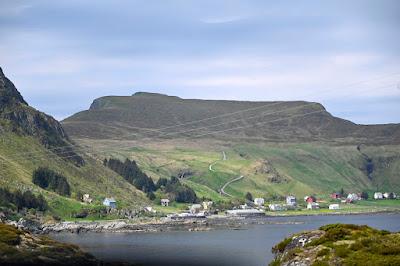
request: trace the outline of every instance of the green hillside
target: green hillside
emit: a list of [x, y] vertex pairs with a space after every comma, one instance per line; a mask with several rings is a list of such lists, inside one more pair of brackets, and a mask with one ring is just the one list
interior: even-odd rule
[[[115, 197], [120, 208], [134, 208], [147, 203], [145, 195], [127, 182], [120, 176], [102, 165], [102, 162], [74, 144], [62, 127], [60, 123], [53, 118], [29, 106], [9, 79], [7, 79], [0, 68], [0, 186], [12, 191], [18, 190], [24, 192], [29, 190], [36, 194], [43, 194], [49, 203], [51, 212], [61, 217], [69, 217], [72, 212], [76, 212], [84, 208], [97, 208], [105, 197]], [[40, 167], [45, 167], [65, 177], [71, 192], [70, 197], [63, 197], [51, 191], [44, 190], [32, 183], [32, 173]], [[80, 202], [80, 195], [88, 193], [95, 201], [90, 205], [86, 205]]]
[[[331, 145], [320, 143], [286, 143], [259, 143], [255, 144], [227, 142], [205, 141], [179, 143], [167, 141], [155, 143], [144, 143], [124, 141], [104, 141], [88, 139], [80, 139], [79, 141], [96, 149], [96, 153], [106, 157], [129, 158], [136, 160], [141, 168], [150, 176], [156, 179], [160, 177], [179, 176], [183, 173], [187, 173], [182, 180], [194, 189], [199, 195], [218, 200], [222, 199], [229, 200], [229, 198], [218, 194], [219, 190], [226, 182], [243, 174], [243, 179], [228, 186], [226, 192], [242, 199], [248, 190], [255, 196], [262, 196], [268, 198], [281, 195], [294, 194], [300, 197], [310, 194], [314, 194], [326, 198], [331, 192], [338, 191], [343, 188], [348, 192], [373, 191], [377, 190], [400, 191], [400, 178], [399, 174], [400, 158], [398, 154], [399, 146], [385, 146], [367, 147], [364, 152], [370, 154], [375, 166], [370, 179], [365, 169], [366, 160], [355, 145]], [[227, 154], [227, 160], [220, 160], [212, 166], [213, 171], [209, 171], [209, 165], [222, 158], [222, 150]]]

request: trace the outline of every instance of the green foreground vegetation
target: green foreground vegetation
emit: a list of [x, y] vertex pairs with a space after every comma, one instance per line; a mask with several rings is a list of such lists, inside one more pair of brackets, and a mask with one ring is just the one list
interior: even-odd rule
[[7, 225], [0, 223], [0, 261], [1, 265], [99, 265], [100, 262], [98, 261], [91, 255], [82, 251], [79, 247], [69, 244], [61, 243], [44, 236], [36, 236], [24, 231], [18, 229], [13, 226]]
[[391, 233], [387, 231], [374, 229], [367, 226], [361, 226], [349, 224], [333, 224], [324, 226], [318, 230], [299, 233], [287, 238], [273, 247], [272, 251], [276, 254], [276, 259], [270, 263], [271, 266], [286, 265], [295, 265], [296, 263], [307, 262], [307, 265], [319, 266], [340, 265], [361, 265], [365, 266], [386, 265], [400, 265], [400, 233]]

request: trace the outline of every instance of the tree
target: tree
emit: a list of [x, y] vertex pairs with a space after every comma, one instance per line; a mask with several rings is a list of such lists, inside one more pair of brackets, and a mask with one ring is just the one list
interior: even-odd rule
[[112, 170], [120, 175], [127, 181], [138, 189], [144, 192], [150, 192], [156, 190], [156, 186], [151, 178], [141, 171], [141, 169], [137, 166], [136, 162], [131, 160], [127, 159], [123, 162], [117, 159], [112, 159], [112, 158], [108, 160], [104, 158], [103, 164], [108, 167]]
[[246, 200], [251, 201], [253, 201], [253, 197], [251, 193], [249, 192], [247, 192], [245, 196]]
[[345, 194], [344, 190], [342, 187], [340, 191], [340, 195], [342, 198]]
[[156, 188], [158, 189], [162, 187], [165, 187], [168, 183], [168, 179], [166, 178], [159, 178], [156, 184]]
[[147, 196], [150, 200], [154, 200], [156, 197], [154, 193], [153, 192], [149, 192], [148, 191]]
[[368, 193], [365, 191], [364, 190], [361, 194], [361, 198], [365, 200], [367, 200], [369, 197]]
[[52, 170], [42, 167], [40, 167], [33, 172], [32, 181], [35, 184], [44, 189], [50, 190], [55, 192], [63, 196], [70, 196], [70, 187], [68, 182], [66, 178], [62, 175], [57, 173]]

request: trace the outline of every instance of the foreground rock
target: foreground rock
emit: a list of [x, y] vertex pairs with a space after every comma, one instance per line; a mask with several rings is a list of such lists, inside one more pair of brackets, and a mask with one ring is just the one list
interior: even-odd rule
[[80, 250], [80, 248], [74, 245], [61, 243], [53, 240], [47, 237], [34, 235], [26, 231], [21, 230], [11, 225], [0, 224], [0, 265], [101, 265], [102, 263], [97, 260], [91, 255]]
[[297, 266], [321, 265], [363, 265], [400, 265], [400, 233], [391, 233], [387, 231], [377, 230], [367, 226], [362, 226], [343, 224], [334, 224], [321, 227], [319, 230], [303, 232], [286, 239], [272, 248], [276, 256], [275, 260], [269, 265]]

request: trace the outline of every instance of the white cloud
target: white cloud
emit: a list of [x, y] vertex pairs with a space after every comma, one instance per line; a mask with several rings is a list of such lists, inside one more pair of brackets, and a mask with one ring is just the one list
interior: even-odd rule
[[246, 16], [226, 16], [224, 17], [214, 17], [204, 18], [200, 20], [202, 22], [208, 24], [221, 24], [234, 22], [246, 19], [248, 17]]

